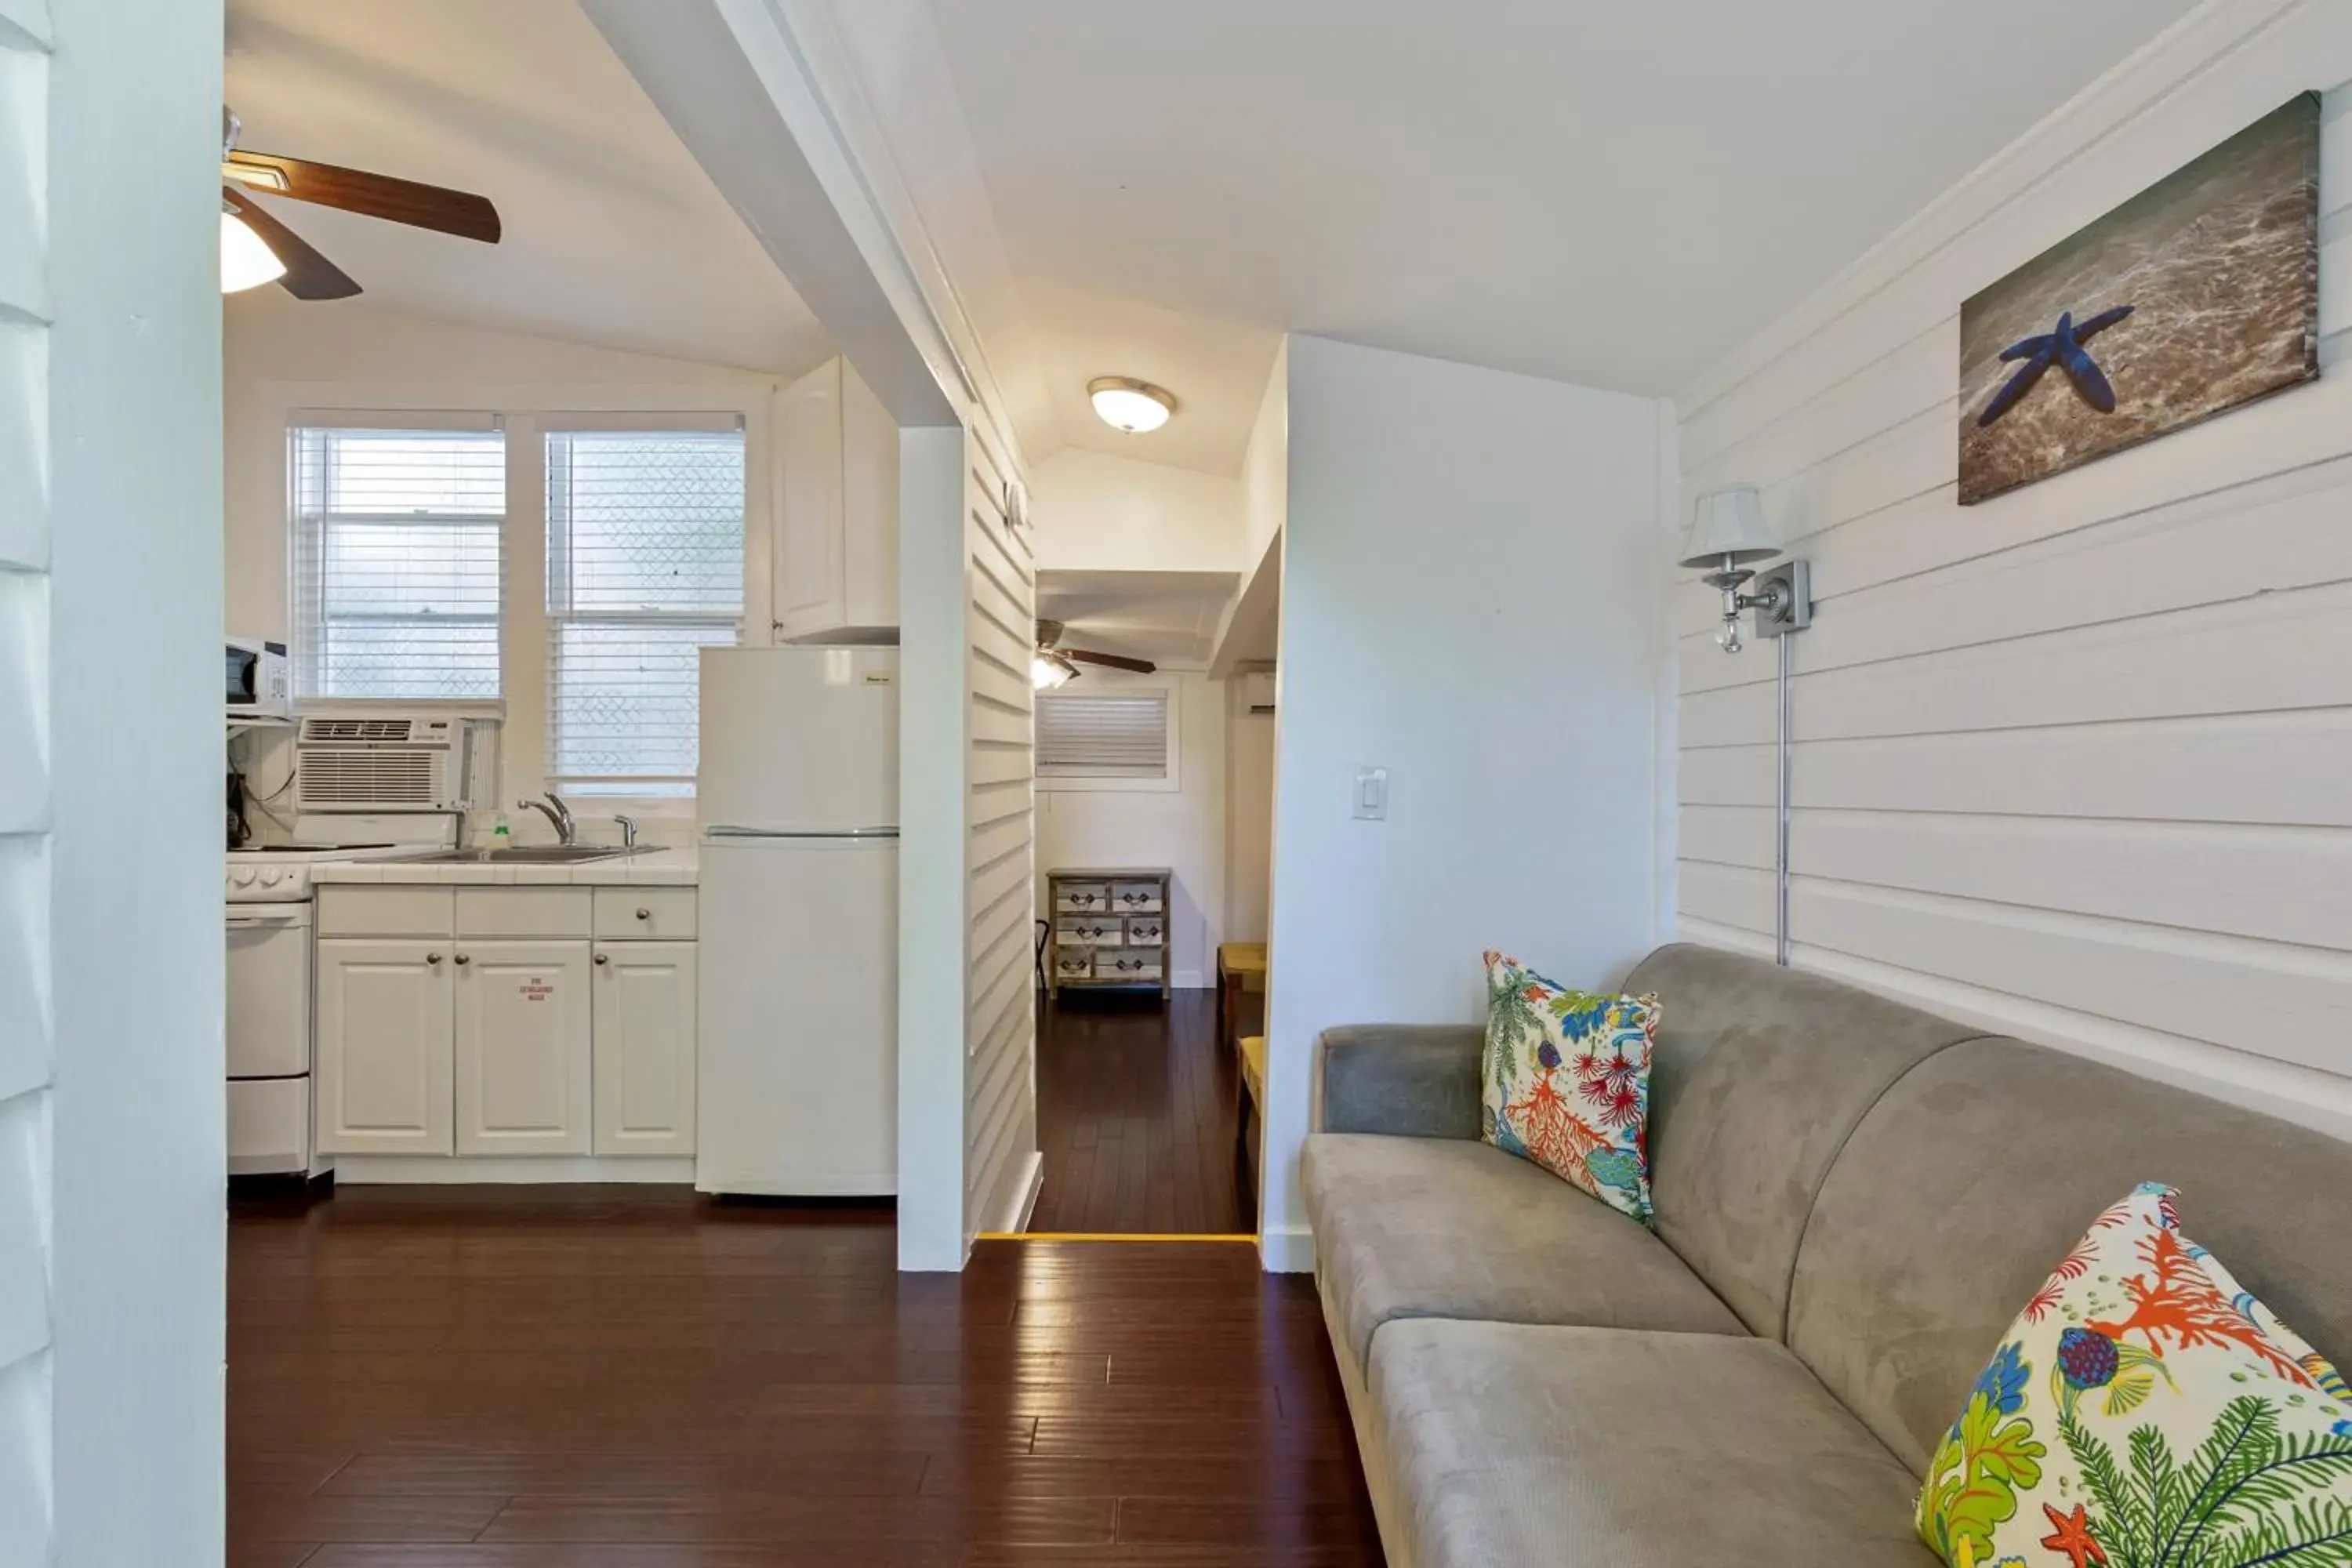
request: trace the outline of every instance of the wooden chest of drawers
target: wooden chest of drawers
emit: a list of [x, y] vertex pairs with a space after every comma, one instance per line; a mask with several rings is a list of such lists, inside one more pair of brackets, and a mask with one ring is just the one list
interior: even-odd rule
[[1168, 868], [1081, 868], [1047, 870], [1051, 933], [1045, 968], [1056, 992], [1064, 988], [1148, 988], [1168, 995], [1170, 969], [1166, 949], [1172, 873]]

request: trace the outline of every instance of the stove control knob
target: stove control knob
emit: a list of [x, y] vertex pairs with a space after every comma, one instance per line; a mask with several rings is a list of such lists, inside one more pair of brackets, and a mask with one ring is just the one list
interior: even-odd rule
[[230, 879], [233, 885], [240, 887], [251, 886], [254, 882], [256, 874], [252, 868], [238, 868], [232, 872]]
[[274, 868], [266, 868], [260, 872], [259, 880], [262, 887], [275, 887], [280, 879], [281, 873]]

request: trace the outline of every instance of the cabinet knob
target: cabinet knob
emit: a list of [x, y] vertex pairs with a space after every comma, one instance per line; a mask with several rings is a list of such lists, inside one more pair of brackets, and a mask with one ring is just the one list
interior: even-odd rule
[[443, 955], [438, 952], [428, 952], [425, 956], [425, 960], [428, 965], [437, 966], [441, 963]]
[[609, 962], [609, 954], [599, 952], [594, 955], [593, 963], [598, 965], [606, 965]]
[[470, 961], [469, 955], [459, 953], [455, 956], [455, 962], [459, 965], [465, 965], [469, 964]]
[[649, 921], [651, 917], [651, 910], [647, 908], [638, 908], [635, 912], [635, 918], [639, 921]]

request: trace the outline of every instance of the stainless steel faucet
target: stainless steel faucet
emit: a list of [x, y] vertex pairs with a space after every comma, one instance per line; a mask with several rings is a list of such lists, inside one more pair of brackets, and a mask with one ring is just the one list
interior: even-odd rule
[[572, 811], [558, 795], [549, 790], [542, 797], [523, 799], [518, 802], [518, 807], [536, 810], [545, 816], [554, 828], [562, 845], [570, 846], [576, 842], [576, 826]]
[[634, 848], [637, 847], [639, 828], [638, 821], [633, 816], [624, 814], [614, 814], [612, 819], [621, 828], [623, 835], [623, 845], [625, 848]]

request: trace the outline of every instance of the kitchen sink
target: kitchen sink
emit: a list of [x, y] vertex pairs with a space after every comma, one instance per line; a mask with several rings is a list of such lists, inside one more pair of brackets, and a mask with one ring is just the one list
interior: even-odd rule
[[544, 845], [487, 848], [455, 849], [419, 857], [410, 863], [425, 864], [462, 863], [474, 864], [527, 863], [548, 864], [577, 864], [625, 857], [639, 852], [619, 847], [586, 845]]

